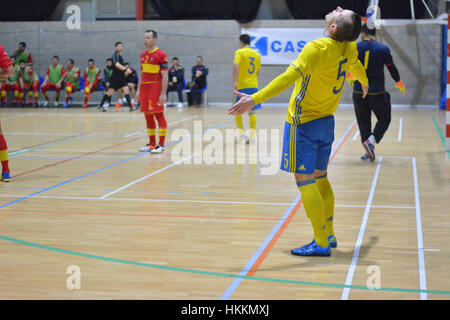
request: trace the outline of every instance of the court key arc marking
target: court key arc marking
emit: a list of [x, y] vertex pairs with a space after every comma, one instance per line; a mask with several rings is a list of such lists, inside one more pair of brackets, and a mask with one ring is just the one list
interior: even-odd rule
[[63, 249], [17, 239], [8, 236], [0, 235], [0, 239], [14, 243], [33, 247], [50, 251], [67, 254], [80, 257], [94, 259], [111, 262], [157, 269], [171, 271], [175, 271], [187, 273], [196, 274], [219, 277], [248, 279], [249, 280], [271, 282], [293, 284], [309, 286], [313, 286], [333, 288], [346, 288], [376, 291], [401, 292], [422, 293], [448, 295], [450, 295], [450, 291], [438, 290], [426, 290], [403, 288], [389, 288], [369, 289], [368, 287], [360, 286], [351, 286], [338, 284], [313, 282], [274, 278], [268, 278], [240, 275], [192, 269], [173, 267], [140, 262], [106, 257], [84, 253]]

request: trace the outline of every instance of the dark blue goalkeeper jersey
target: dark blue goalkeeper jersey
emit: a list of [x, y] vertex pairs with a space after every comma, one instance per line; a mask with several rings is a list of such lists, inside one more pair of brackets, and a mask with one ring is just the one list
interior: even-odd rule
[[[389, 47], [371, 39], [367, 39], [367, 38], [357, 44], [358, 52], [358, 56], [361, 63], [366, 70], [366, 72], [369, 82], [369, 94], [379, 94], [385, 92], [384, 68], [385, 64], [395, 82], [399, 82], [400, 78], [398, 71], [393, 62], [393, 59]], [[361, 85], [357, 80], [354, 85], [354, 92], [362, 93]]]

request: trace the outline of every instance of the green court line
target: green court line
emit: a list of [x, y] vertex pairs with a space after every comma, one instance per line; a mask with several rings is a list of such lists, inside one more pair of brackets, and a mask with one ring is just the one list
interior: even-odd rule
[[[444, 151], [446, 147], [445, 138], [443, 134], [437, 121], [433, 115], [432, 120], [439, 135], [444, 148]], [[445, 151], [449, 159], [450, 159], [450, 151]]]
[[97, 135], [93, 135], [95, 136], [80, 137], [76, 137], [63, 140], [54, 143], [44, 144], [44, 145], [33, 148], [21, 150], [14, 152], [9, 153], [9, 157], [13, 157], [16, 155], [38, 150], [49, 148], [54, 146], [71, 142], [75, 141], [79, 141], [93, 138], [99, 136]]
[[450, 291], [413, 289], [401, 288], [387, 288], [371, 289], [364, 286], [348, 285], [314, 282], [293, 280], [273, 278], [254, 277], [241, 275], [207, 271], [183, 268], [165, 266], [119, 259], [106, 257], [73, 251], [47, 246], [35, 243], [0, 235], [0, 239], [11, 242], [51, 251], [87, 258], [111, 262], [150, 268], [173, 271], [220, 277], [233, 278], [240, 278], [248, 280], [271, 282], [323, 287], [338, 288], [347, 288], [365, 290], [396, 292], [424, 293], [450, 295]]

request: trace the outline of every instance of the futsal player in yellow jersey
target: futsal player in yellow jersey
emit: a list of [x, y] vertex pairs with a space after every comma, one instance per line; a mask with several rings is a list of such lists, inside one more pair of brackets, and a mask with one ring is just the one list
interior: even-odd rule
[[[243, 34], [239, 37], [240, 43], [240, 48], [235, 53], [233, 75], [233, 89], [241, 93], [250, 94], [255, 94], [258, 90], [258, 74], [261, 68], [261, 58], [258, 52], [250, 48], [250, 36], [247, 34]], [[256, 121], [256, 117], [255, 110], [261, 109], [261, 104], [256, 104], [252, 109], [248, 111], [249, 117], [250, 136], [246, 142], [251, 144], [255, 143]], [[236, 124], [240, 134], [238, 141], [245, 137], [244, 135], [243, 120], [241, 115], [236, 115], [235, 118]], [[239, 96], [236, 96], [235, 102], [239, 101]]]
[[297, 58], [285, 71], [262, 90], [252, 95], [235, 92], [241, 99], [229, 109], [229, 114], [238, 115], [250, 109], [255, 105], [271, 98], [282, 92], [295, 82], [295, 88], [290, 98], [285, 127], [281, 169], [293, 173], [298, 187], [301, 193], [305, 211], [313, 226], [314, 238], [311, 243], [291, 251], [293, 255], [310, 256], [330, 256], [332, 247], [338, 246], [333, 229], [334, 195], [327, 177], [327, 168], [334, 136], [334, 114], [340, 100], [347, 72], [351, 72], [354, 77], [362, 84], [363, 98], [367, 95], [368, 81], [365, 71], [358, 59], [357, 47], [355, 41], [361, 32], [361, 17], [352, 11], [338, 7], [325, 17], [324, 37], [307, 43]]

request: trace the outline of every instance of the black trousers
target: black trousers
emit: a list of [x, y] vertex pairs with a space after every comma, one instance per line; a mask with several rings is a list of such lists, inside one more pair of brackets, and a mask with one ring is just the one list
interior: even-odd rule
[[[362, 94], [353, 92], [353, 100], [356, 118], [358, 123], [361, 138], [361, 142], [366, 141], [373, 133], [376, 143], [379, 143], [382, 139], [390, 124], [391, 120], [391, 108], [390, 95], [388, 92], [378, 95], [367, 95], [366, 98], [362, 99]], [[371, 116], [372, 110], [378, 120], [372, 132]]]
[[171, 85], [173, 86], [168, 86], [167, 93], [167, 95], [168, 97], [168, 93], [172, 91], [177, 91], [178, 95], [179, 102], [182, 103], [183, 103], [183, 93], [182, 95], [183, 89], [183, 85]]
[[205, 87], [201, 87], [201, 88], [195, 83], [192, 87], [190, 92], [187, 92], [188, 102], [189, 105], [199, 105], [201, 102], [201, 93], [198, 91], [201, 90]]

